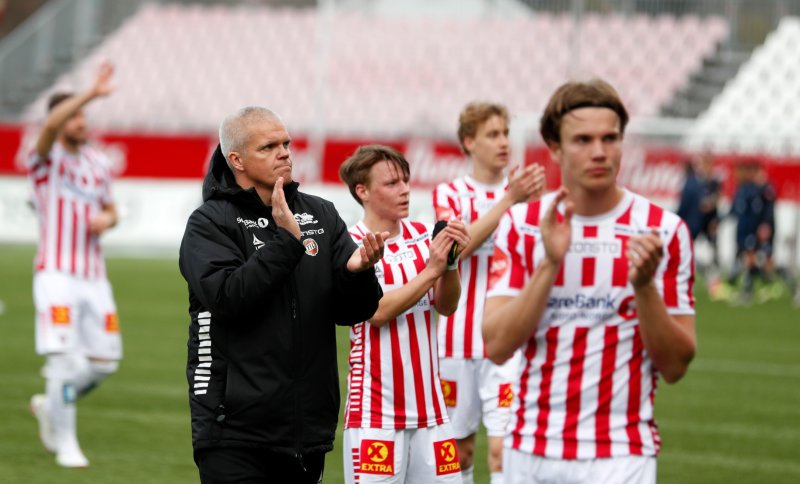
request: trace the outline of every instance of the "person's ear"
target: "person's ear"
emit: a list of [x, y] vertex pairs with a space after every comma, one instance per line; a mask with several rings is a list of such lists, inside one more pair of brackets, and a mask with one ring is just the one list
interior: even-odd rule
[[475, 143], [475, 138], [473, 137], [468, 136], [464, 138], [463, 143], [465, 150], [466, 148], [467, 154], [471, 154], [473, 150]]
[[546, 143], [550, 156], [551, 160], [556, 164], [561, 165], [561, 161], [562, 151], [561, 147], [560, 142], [553, 141], [549, 139]]
[[237, 171], [243, 171], [244, 169], [243, 162], [242, 158], [238, 152], [232, 151], [228, 154], [228, 159], [232, 168]]
[[358, 184], [355, 186], [355, 190], [356, 194], [362, 202], [367, 201], [369, 197], [369, 191], [365, 184]]

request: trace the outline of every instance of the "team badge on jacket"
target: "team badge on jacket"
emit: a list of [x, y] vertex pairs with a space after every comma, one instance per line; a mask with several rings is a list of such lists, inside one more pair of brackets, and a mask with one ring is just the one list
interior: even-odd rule
[[314, 239], [308, 239], [302, 240], [305, 247], [305, 254], [312, 256], [316, 256], [319, 249], [318, 245]]

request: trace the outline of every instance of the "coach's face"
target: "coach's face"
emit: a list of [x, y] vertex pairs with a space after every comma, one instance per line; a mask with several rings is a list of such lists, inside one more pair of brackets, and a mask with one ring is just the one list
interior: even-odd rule
[[613, 110], [602, 107], [586, 107], [573, 110], [562, 118], [559, 143], [550, 143], [549, 147], [552, 159], [560, 165], [564, 184], [571, 190], [590, 192], [604, 191], [615, 187], [620, 166], [622, 137], [619, 118]]
[[249, 184], [259, 187], [264, 187], [271, 190], [279, 177], [283, 177], [285, 183], [292, 182], [292, 166], [291, 153], [289, 147], [291, 140], [286, 128], [280, 120], [271, 118], [264, 118], [248, 122], [247, 128], [248, 132], [244, 146], [240, 151], [231, 151], [231, 162]]

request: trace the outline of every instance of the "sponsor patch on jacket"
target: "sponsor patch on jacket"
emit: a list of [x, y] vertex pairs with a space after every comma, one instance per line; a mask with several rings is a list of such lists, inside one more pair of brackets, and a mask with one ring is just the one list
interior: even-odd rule
[[436, 442], [433, 442], [436, 467], [436, 475], [442, 475], [456, 473], [461, 471], [455, 441], [455, 439], [448, 439], [448, 440]]
[[502, 408], [506, 408], [510, 407], [513, 400], [513, 392], [511, 383], [503, 383], [499, 385], [498, 398], [498, 407]]
[[441, 383], [445, 404], [448, 407], [457, 407], [457, 382], [455, 381], [441, 379]]
[[310, 256], [316, 256], [318, 252], [319, 248], [317, 242], [313, 239], [309, 238], [303, 240], [303, 244], [305, 247], [305, 253]]
[[71, 324], [70, 309], [68, 306], [51, 306], [51, 320], [53, 324], [60, 325], [67, 325]]
[[394, 475], [394, 441], [370, 440], [365, 439], [361, 442], [360, 455], [360, 463], [359, 472], [367, 474], [390, 475]]

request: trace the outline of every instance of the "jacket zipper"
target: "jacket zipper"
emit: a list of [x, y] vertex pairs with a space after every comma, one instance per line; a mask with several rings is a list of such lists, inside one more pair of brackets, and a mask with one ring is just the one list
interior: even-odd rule
[[[291, 291], [292, 331], [293, 335], [292, 368], [295, 382], [297, 382], [301, 362], [302, 350], [302, 333], [300, 325], [300, 321], [297, 314], [297, 303], [295, 283], [295, 279], [293, 276], [290, 283]], [[293, 403], [295, 418], [295, 456], [303, 471], [306, 472], [301, 451], [302, 449], [302, 416], [300, 410], [300, 396], [298, 390], [299, 385], [295, 384], [293, 387]]]

